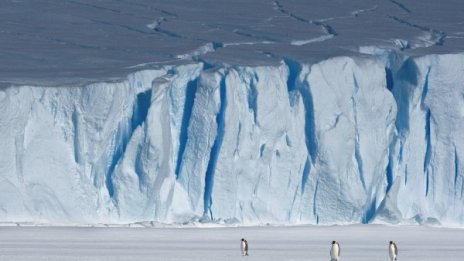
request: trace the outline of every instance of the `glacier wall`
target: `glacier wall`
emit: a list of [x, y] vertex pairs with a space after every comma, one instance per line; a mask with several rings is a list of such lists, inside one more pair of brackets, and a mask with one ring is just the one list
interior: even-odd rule
[[248, 224], [421, 223], [464, 224], [463, 198], [464, 106], [464, 54], [434, 55], [412, 58], [397, 52], [365, 48], [362, 55], [351, 57], [337, 57], [314, 64], [303, 64], [287, 59], [278, 66], [243, 67], [237, 66], [213, 66], [197, 63], [141, 71], [130, 75], [124, 81], [97, 83], [82, 87], [56, 87], [22, 86], [0, 89], [0, 222], [89, 223], [128, 223], [142, 221], [153, 221], [166, 223], [203, 222], [218, 222]]

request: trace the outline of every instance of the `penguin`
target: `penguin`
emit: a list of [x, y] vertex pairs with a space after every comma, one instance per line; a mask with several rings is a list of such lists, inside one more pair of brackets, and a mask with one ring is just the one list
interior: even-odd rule
[[330, 251], [331, 261], [338, 261], [340, 256], [340, 247], [338, 242], [336, 241], [332, 241], [332, 246]]
[[242, 256], [248, 256], [248, 244], [247, 239], [246, 241], [243, 237], [241, 240], [241, 248]]
[[396, 245], [393, 241], [390, 241], [389, 244], [389, 254], [391, 261], [396, 261], [397, 259], [398, 253], [398, 249]]

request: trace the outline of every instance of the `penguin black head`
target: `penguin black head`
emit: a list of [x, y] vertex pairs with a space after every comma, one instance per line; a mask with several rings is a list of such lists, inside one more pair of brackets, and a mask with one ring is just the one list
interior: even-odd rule
[[393, 241], [388, 242], [391, 244], [393, 244]]
[[245, 241], [244, 237], [243, 239], [242, 237], [241, 241]]
[[336, 242], [337, 241], [332, 241], [332, 244], [335, 244]]

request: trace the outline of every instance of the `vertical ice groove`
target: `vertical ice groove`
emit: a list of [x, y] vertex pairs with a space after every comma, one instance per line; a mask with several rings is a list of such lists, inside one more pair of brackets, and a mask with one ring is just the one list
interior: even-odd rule
[[79, 122], [77, 109], [74, 109], [74, 110], [71, 117], [72, 124], [74, 132], [73, 144], [74, 150], [74, 161], [78, 164], [82, 163], [81, 162], [80, 153], [81, 149], [79, 143], [79, 134], [80, 136], [79, 129]]
[[142, 155], [142, 146], [140, 143], [137, 147], [137, 149], [136, 153], [137, 157], [135, 157], [134, 170], [139, 180], [139, 190], [141, 186], [143, 183], [144, 185], [144, 172]]
[[311, 165], [309, 157], [307, 157], [304, 167], [302, 176], [301, 187], [301, 193], [303, 194], [305, 190], [305, 188], [309, 175], [309, 174], [311, 170]]
[[[152, 97], [151, 88], [149, 90], [139, 93], [134, 99], [131, 118], [121, 121], [118, 125], [116, 133], [113, 139], [113, 150], [109, 164], [106, 174], [106, 187], [111, 198], [114, 194], [114, 189], [113, 179], [114, 171], [117, 165], [124, 156], [127, 146], [134, 132], [146, 119], [151, 102], [151, 95]], [[141, 176], [141, 173], [137, 173], [137, 175]]]
[[424, 84], [421, 96], [421, 105], [422, 107], [426, 106], [424, 104], [426, 96], [428, 92], [429, 82], [428, 84], [429, 79], [429, 75], [430, 73], [431, 67], [429, 66], [426, 73], [425, 77]]
[[305, 139], [306, 147], [308, 152], [311, 157], [312, 162], [315, 162], [317, 155], [317, 142], [315, 128], [314, 105], [313, 98], [307, 78], [298, 88], [300, 94], [302, 98], [303, 104], [305, 111]]
[[218, 112], [216, 116], [217, 132], [213, 145], [211, 149], [209, 160], [205, 176], [204, 202], [204, 214], [209, 216], [210, 219], [213, 220], [213, 214], [211, 210], [212, 199], [211, 197], [214, 180], [214, 175], [218, 158], [222, 144], [225, 130], [225, 124], [224, 120], [226, 107], [227, 106], [226, 87], [225, 80], [226, 76], [224, 75], [220, 83], [220, 88], [219, 92], [220, 96], [220, 107]]
[[464, 182], [462, 182], [461, 185], [461, 196], [460, 194], [461, 198], [462, 198], [464, 194]]
[[397, 157], [397, 164], [401, 162], [401, 156], [403, 148], [402, 147], [402, 142], [398, 136], [394, 136], [391, 143], [390, 144], [388, 150], [388, 161], [387, 166], [385, 171], [386, 179], [387, 184], [385, 194], [388, 194], [393, 184], [393, 171], [395, 155], [395, 148], [397, 143], [399, 142], [400, 144], [399, 154]]
[[113, 197], [114, 193], [114, 189], [113, 178], [114, 171], [121, 158], [123, 157], [130, 135], [126, 126], [125, 122], [120, 122], [117, 129], [116, 134], [113, 138], [113, 142], [114, 146], [112, 154], [109, 162], [109, 166], [107, 170], [105, 180], [107, 189], [110, 197]]
[[390, 147], [388, 163], [387, 165], [386, 172], [386, 180], [387, 182], [386, 193], [388, 193], [392, 186], [393, 182], [393, 176], [392, 163], [392, 159], [393, 155], [392, 154], [391, 149]]
[[364, 190], [366, 190], [366, 186], [364, 178], [363, 168], [362, 157], [360, 152], [359, 137], [359, 133], [356, 133], [355, 144], [355, 157], [357, 164], [359, 177], [362, 184]]
[[314, 190], [313, 199], [313, 203], [312, 201], [313, 210], [312, 208], [313, 215], [316, 219], [316, 222], [318, 225], [319, 221], [319, 217], [317, 213], [317, 204], [316, 206], [317, 200], [317, 195], [319, 182], [317, 180], [316, 185]]
[[407, 185], [408, 179], [408, 167], [406, 164], [404, 174], [404, 181], [405, 185]]
[[402, 140], [399, 141], [400, 145], [398, 146], [400, 146], [398, 156], [398, 161], [400, 164], [403, 160], [403, 150], [404, 148]]
[[387, 67], [385, 67], [386, 82], [386, 86], [389, 91], [392, 91], [394, 87], [394, 81], [393, 74], [391, 69]]
[[456, 146], [454, 146], [454, 182], [455, 192], [457, 187], [457, 182], [459, 175], [459, 160]]
[[[288, 58], [284, 58], [284, 62], [286, 65], [289, 71], [289, 74], [287, 80], [287, 88], [289, 93], [293, 92], [297, 87], [296, 85], [297, 81], [297, 77], [299, 76], [301, 68], [300, 64]], [[289, 98], [291, 98], [290, 96], [289, 94]], [[292, 101], [291, 104], [292, 105], [293, 105]]]
[[179, 146], [177, 159], [175, 171], [176, 178], [180, 177], [179, 176], [181, 166], [183, 157], [185, 150], [188, 138], [188, 128], [192, 114], [195, 97], [197, 90], [198, 83], [198, 79], [196, 79], [191, 81], [187, 84], [185, 92], [186, 92], [186, 98], [182, 118], [179, 137]]
[[292, 143], [289, 136], [288, 137], [288, 133], [286, 133], [285, 136], [286, 145], [289, 147], [292, 147]]
[[365, 213], [363, 217], [362, 223], [364, 224], [368, 224], [373, 218], [375, 216], [376, 210], [376, 197], [374, 197], [371, 201], [367, 208]]
[[254, 124], [257, 124], [258, 106], [257, 98], [258, 93], [256, 85], [257, 80], [257, 76], [255, 73], [251, 78], [249, 86], [246, 87], [248, 88], [247, 95], [247, 99], [249, 111], [250, 109], [253, 114], [253, 118]]
[[362, 157], [360, 149], [360, 140], [359, 129], [357, 114], [358, 114], [356, 101], [354, 96], [355, 96], [359, 89], [359, 86], [355, 76], [353, 74], [353, 81], [355, 89], [355, 91], [352, 97], [351, 97], [353, 113], [354, 117], [355, 137], [355, 158], [357, 165], [358, 170], [358, 174], [364, 190], [366, 191], [366, 186], [364, 178], [363, 167]]
[[430, 130], [430, 126], [431, 114], [430, 109], [427, 109], [426, 113], [425, 126], [425, 134], [426, 146], [426, 150], [424, 158], [424, 166], [423, 164], [424, 173], [426, 176], [426, 183], [425, 194], [427, 197], [429, 190], [429, 177], [430, 175], [429, 170], [430, 172], [429, 167], [431, 156], [431, 143]]
[[260, 147], [260, 158], [263, 157], [264, 152], [266, 145], [264, 144], [263, 143]]
[[240, 147], [239, 148], [240, 144], [240, 137], [242, 129], [242, 125], [239, 121], [238, 128], [238, 129], [236, 137], [236, 142], [235, 146], [234, 155], [239, 155]]
[[399, 135], [403, 138], [409, 131], [410, 125], [410, 108], [411, 90], [412, 86], [417, 86], [418, 82], [418, 78], [417, 78], [419, 70], [415, 62], [412, 58], [410, 58], [405, 60], [396, 74], [394, 79], [403, 84], [393, 90], [393, 94], [397, 105], [398, 110], [395, 125]]
[[[298, 189], [295, 189], [294, 193], [293, 194], [291, 206], [292, 207], [288, 208], [287, 213], [287, 220], [289, 221], [291, 220], [292, 212], [294, 211], [295, 203], [297, 199], [298, 193]], [[290, 183], [289, 181], [288, 188], [286, 189], [290, 189]]]
[[426, 189], [425, 193], [426, 198], [428, 196], [429, 188], [429, 174], [427, 171], [426, 176], [426, 186], [425, 191]]
[[132, 132], [134, 130], [144, 122], [148, 114], [149, 106], [150, 108], [152, 94], [151, 89], [144, 92], [139, 93], [136, 97], [136, 101], [135, 101], [132, 115], [131, 124], [132, 122], [131, 128]]

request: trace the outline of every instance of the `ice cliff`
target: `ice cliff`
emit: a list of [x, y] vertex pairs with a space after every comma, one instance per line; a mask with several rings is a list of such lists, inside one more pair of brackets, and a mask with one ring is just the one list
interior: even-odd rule
[[464, 55], [458, 54], [407, 57], [398, 52], [365, 48], [362, 55], [337, 57], [306, 65], [286, 58], [278, 66], [213, 66], [200, 62], [132, 73], [123, 81], [94, 83], [81, 87], [18, 86], [0, 89], [0, 221], [60, 223], [126, 223], [142, 221], [181, 223], [194, 221], [251, 224], [420, 223], [464, 224], [463, 180], [464, 126]]

